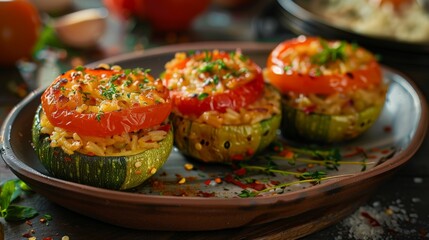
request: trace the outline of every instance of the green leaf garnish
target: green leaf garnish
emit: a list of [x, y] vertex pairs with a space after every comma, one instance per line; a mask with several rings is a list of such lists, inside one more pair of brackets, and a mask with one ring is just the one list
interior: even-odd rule
[[242, 198], [256, 197], [259, 193], [256, 191], [252, 191], [245, 189], [243, 190], [242, 190], [240, 194], [237, 195]]
[[105, 88], [102, 88], [102, 90], [101, 95], [105, 97], [107, 99], [112, 100], [114, 96], [117, 96], [118, 94], [118, 90], [117, 90], [115, 85], [112, 80], [111, 82], [110, 80], [109, 87]]
[[75, 70], [78, 71], [84, 71], [85, 69], [86, 68], [82, 66], [79, 66], [75, 67]]
[[30, 219], [38, 215], [38, 211], [31, 207], [30, 207], [15, 205], [11, 205], [6, 209], [4, 217], [6, 221], [19, 221], [21, 220]]
[[0, 216], [2, 217], [7, 221], [16, 221], [28, 219], [32, 218], [39, 213], [33, 208], [24, 206], [15, 205], [11, 204], [25, 191], [32, 191], [22, 180], [12, 179], [14, 180], [9, 180], [4, 183], [1, 187], [0, 198]]
[[202, 93], [198, 95], [198, 100], [202, 100], [208, 97], [210, 95], [207, 93]]
[[96, 115], [96, 119], [99, 123], [100, 122], [102, 117], [104, 116], [104, 112], [103, 111], [99, 111]]
[[318, 65], [324, 65], [333, 62], [339, 61], [343, 61], [347, 58], [345, 50], [346, 44], [346, 42], [342, 40], [338, 46], [330, 47], [327, 41], [322, 39], [321, 38], [320, 42], [323, 48], [322, 51], [312, 56], [311, 57], [311, 62]]

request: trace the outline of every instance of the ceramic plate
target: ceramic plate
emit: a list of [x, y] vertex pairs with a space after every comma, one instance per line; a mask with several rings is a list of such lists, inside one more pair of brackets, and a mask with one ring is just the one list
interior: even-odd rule
[[[1, 133], [2, 157], [16, 175], [25, 181], [36, 191], [61, 206], [96, 219], [109, 223], [130, 228], [158, 230], [209, 230], [233, 228], [260, 224], [282, 219], [285, 227], [319, 221], [318, 227], [309, 227], [299, 235], [305, 235], [336, 222], [352, 212], [372, 194], [382, 182], [386, 181], [398, 168], [409, 160], [418, 149], [426, 133], [427, 120], [427, 107], [422, 95], [412, 82], [402, 75], [388, 68], [383, 68], [384, 78], [390, 85], [386, 103], [380, 118], [370, 130], [356, 140], [323, 149], [337, 149], [343, 157], [337, 166], [329, 165], [329, 162], [306, 162], [310, 159], [304, 155], [294, 162], [268, 157], [277, 156], [274, 149], [247, 163], [254, 167], [266, 167], [268, 163], [275, 163], [282, 172], [270, 173], [248, 170], [245, 176], [228, 166], [203, 164], [184, 158], [177, 150], [173, 151], [168, 161], [158, 173], [140, 187], [127, 192], [103, 189], [74, 183], [51, 177], [39, 162], [31, 146], [31, 124], [36, 108], [40, 102], [41, 89], [31, 94], [13, 109], [5, 121]], [[138, 67], [151, 68], [154, 75], [161, 73], [165, 62], [172, 58], [175, 52], [203, 49], [215, 49], [232, 50], [239, 48], [263, 67], [273, 44], [247, 43], [217, 43], [213, 42], [171, 46], [153, 49], [103, 60], [104, 63], [119, 64], [124, 67]], [[326, 173], [315, 181], [301, 181], [290, 173], [313, 172]], [[185, 169], [185, 164], [193, 164], [192, 170]], [[295, 146], [295, 142], [287, 142], [287, 147]], [[273, 188], [280, 183], [282, 187]]]

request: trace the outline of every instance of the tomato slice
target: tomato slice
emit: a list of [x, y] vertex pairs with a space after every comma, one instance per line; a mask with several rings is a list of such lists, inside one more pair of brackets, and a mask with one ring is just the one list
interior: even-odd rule
[[284, 41], [272, 50], [267, 61], [267, 65], [265, 76], [270, 83], [275, 86], [283, 93], [290, 91], [306, 94], [324, 94], [328, 95], [338, 92], [346, 92], [361, 88], [366, 88], [371, 85], [379, 85], [382, 81], [382, 77], [381, 68], [373, 54], [361, 47], [341, 41], [327, 41], [323, 39], [312, 37], [300, 37], [293, 39]]
[[178, 53], [175, 58], [166, 64], [166, 70], [164, 74], [165, 85], [169, 88], [175, 110], [184, 115], [191, 115], [198, 116], [207, 111], [215, 110], [223, 113], [229, 108], [237, 110], [254, 102], [262, 96], [264, 87], [264, 82], [261, 69], [258, 65], [238, 51], [228, 53], [223, 51], [214, 50], [188, 54], [184, 53]]
[[0, 1], [0, 51], [1, 55], [0, 60], [0, 66], [9, 67], [14, 66], [19, 59], [31, 59], [32, 54], [37, 41], [38, 41], [42, 25], [38, 11], [33, 4], [33, 1], [13, 0], [9, 1]]
[[159, 125], [166, 119], [171, 111], [172, 105], [168, 90], [159, 79], [155, 80], [148, 72], [142, 69], [92, 69], [80, 67], [69, 71], [57, 77], [51, 85], [46, 89], [41, 98], [42, 107], [49, 121], [55, 126], [82, 135], [103, 137], [117, 135]]

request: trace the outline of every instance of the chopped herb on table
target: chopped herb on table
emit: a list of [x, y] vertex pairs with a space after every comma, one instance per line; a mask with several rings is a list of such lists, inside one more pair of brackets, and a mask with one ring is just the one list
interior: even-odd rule
[[13, 179], [5, 182], [1, 185], [0, 200], [0, 209], [1, 217], [8, 221], [17, 221], [29, 219], [34, 217], [39, 214], [34, 208], [30, 207], [22, 206], [13, 204], [20, 196], [23, 192], [27, 192], [32, 190], [22, 181], [17, 179]]

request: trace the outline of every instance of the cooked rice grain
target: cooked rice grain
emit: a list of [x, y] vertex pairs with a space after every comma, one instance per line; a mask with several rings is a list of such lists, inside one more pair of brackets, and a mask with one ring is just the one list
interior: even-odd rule
[[236, 125], [253, 124], [270, 118], [277, 114], [281, 114], [281, 107], [280, 102], [281, 96], [277, 90], [270, 86], [267, 86], [264, 91], [264, 94], [262, 98], [251, 104], [246, 107], [242, 108], [238, 111], [229, 108], [223, 113], [216, 111], [209, 111], [205, 112], [197, 118], [190, 118], [194, 121], [211, 125], [215, 127], [220, 127], [223, 125]]
[[76, 133], [72, 133], [58, 127], [54, 127], [49, 121], [43, 112], [41, 115], [41, 134], [50, 134], [51, 147], [61, 147], [66, 153], [71, 155], [76, 151], [87, 155], [108, 156], [122, 156], [133, 155], [146, 150], [157, 148], [159, 147], [159, 142], [163, 140], [167, 135], [166, 131], [155, 128], [132, 133], [124, 133], [121, 135], [116, 135], [103, 138], [99, 137], [81, 136]]

